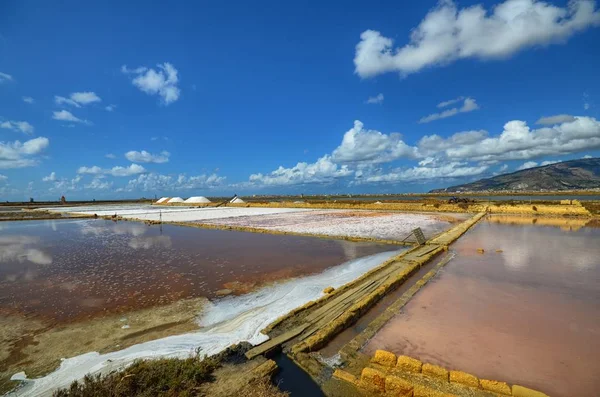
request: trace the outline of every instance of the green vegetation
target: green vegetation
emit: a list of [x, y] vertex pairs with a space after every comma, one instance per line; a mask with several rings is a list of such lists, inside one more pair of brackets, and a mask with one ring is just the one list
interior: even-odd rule
[[236, 346], [227, 350], [221, 354], [215, 356], [204, 358], [198, 353], [193, 357], [182, 359], [175, 358], [137, 361], [122, 371], [117, 371], [104, 375], [88, 375], [82, 380], [71, 383], [71, 387], [54, 392], [53, 397], [152, 397], [157, 396], [166, 397], [213, 396], [274, 397], [286, 397], [288, 393], [283, 393], [271, 383], [269, 376], [248, 377], [247, 363], [240, 362], [240, 355], [248, 348], [241, 349]]

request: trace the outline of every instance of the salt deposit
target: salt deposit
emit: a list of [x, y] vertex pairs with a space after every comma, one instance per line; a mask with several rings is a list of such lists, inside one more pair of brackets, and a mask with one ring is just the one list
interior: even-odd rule
[[435, 215], [398, 213], [394, 212], [370, 211], [326, 210], [310, 211], [287, 213], [263, 214], [263, 216], [254, 216], [208, 220], [204, 223], [227, 226], [236, 226], [278, 231], [329, 236], [343, 236], [401, 240], [417, 227], [421, 227], [428, 238], [450, 227], [450, 222], [438, 219]]
[[175, 197], [170, 199], [166, 202], [169, 203], [182, 203], [185, 201], [180, 197]]
[[[202, 329], [197, 332], [169, 337], [135, 345], [123, 350], [104, 354], [92, 352], [63, 360], [57, 370], [44, 377], [32, 380], [26, 380], [26, 385], [16, 391], [16, 396], [42, 396], [49, 395], [58, 388], [69, 386], [74, 381], [82, 378], [89, 373], [103, 373], [126, 366], [136, 360], [164, 357], [187, 357], [200, 347], [205, 354], [212, 355], [233, 344], [243, 341], [257, 344], [269, 339], [259, 331], [277, 318], [295, 308], [323, 295], [322, 289], [329, 286], [336, 288], [355, 279], [364, 273], [402, 251], [390, 251], [350, 261], [319, 274], [280, 283], [247, 295], [222, 299], [210, 305], [199, 320]], [[26, 379], [25, 374], [19, 373], [12, 377], [16, 380]]]
[[161, 203], [165, 202], [169, 200], [169, 197], [164, 197], [160, 198], [160, 199], [155, 202], [157, 203]]
[[211, 203], [211, 201], [206, 198], [207, 197], [201, 196], [194, 196], [185, 200], [185, 203]]
[[229, 202], [231, 203], [237, 204], [241, 204], [245, 203], [245, 201], [238, 197], [236, 197]]

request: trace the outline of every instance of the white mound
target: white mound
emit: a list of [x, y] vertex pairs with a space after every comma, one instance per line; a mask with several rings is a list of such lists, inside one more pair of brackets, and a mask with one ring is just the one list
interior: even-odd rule
[[238, 197], [236, 197], [230, 201], [230, 203], [241, 204], [246, 202], [244, 201], [240, 198]]
[[205, 197], [203, 196], [193, 196], [195, 197], [191, 197], [185, 200], [185, 203], [210, 203], [212, 202]]
[[175, 197], [170, 199], [166, 202], [171, 203], [182, 203], [185, 201], [180, 197]]
[[169, 199], [169, 197], [164, 197], [160, 198], [160, 199], [155, 202], [157, 203], [163, 203], [168, 201]]

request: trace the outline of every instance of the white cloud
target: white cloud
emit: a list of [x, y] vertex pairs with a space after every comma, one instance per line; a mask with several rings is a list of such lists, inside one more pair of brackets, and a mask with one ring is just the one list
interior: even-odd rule
[[83, 105], [85, 105], [96, 102], [100, 102], [102, 99], [93, 92], [76, 92], [70, 94], [69, 99], [61, 96], [55, 96], [55, 103], [59, 105], [66, 104], [74, 106], [79, 108]]
[[[474, 99], [468, 97], [464, 99], [463, 106], [459, 108], [457, 107], [445, 110], [439, 113], [434, 113], [420, 119], [418, 123], [427, 123], [432, 121], [449, 117], [462, 113], [470, 112], [479, 109], [479, 107]], [[458, 99], [449, 101], [443, 102], [437, 105], [438, 108], [447, 106], [460, 100]]]
[[216, 187], [222, 185], [226, 177], [221, 177], [214, 173], [188, 177], [182, 174], [176, 176], [172, 176], [153, 173], [140, 175], [136, 178], [129, 181], [127, 185], [123, 190], [128, 191], [172, 192], [174, 192], [185, 189], [207, 189]]
[[384, 95], [381, 93], [379, 93], [379, 94], [373, 97], [369, 97], [366, 102], [368, 104], [382, 104], [384, 100]]
[[427, 67], [446, 65], [456, 60], [469, 58], [488, 59], [500, 59], [508, 57], [526, 48], [566, 42], [572, 35], [589, 27], [600, 25], [600, 12], [595, 10], [595, 2], [591, 0], [572, 0], [567, 7], [561, 8], [538, 0], [508, 0], [495, 6], [491, 12], [487, 12], [481, 4], [458, 10], [452, 0], [441, 0], [436, 7], [429, 12], [416, 28], [411, 31], [410, 42], [400, 48], [394, 48], [393, 39], [382, 36], [380, 32], [373, 30], [366, 30], [361, 35], [361, 41], [357, 44], [354, 61], [356, 73], [363, 78], [389, 72], [398, 72], [404, 75], [417, 72]]
[[561, 162], [561, 160], [546, 160], [548, 161], [544, 161], [539, 164], [542, 166], [544, 166], [554, 164]]
[[78, 122], [76, 123], [90, 124], [90, 122], [86, 120], [80, 119], [75, 116], [70, 112], [65, 110], [60, 110], [62, 111], [54, 111], [53, 114], [53, 119], [61, 121]]
[[19, 168], [38, 165], [39, 160], [33, 156], [41, 154], [49, 145], [49, 140], [44, 137], [39, 137], [23, 142], [18, 141], [10, 142], [0, 142], [0, 169]]
[[107, 106], [106, 105], [105, 110], [111, 112], [115, 110], [117, 106], [113, 104]]
[[13, 77], [10, 75], [6, 73], [0, 72], [0, 83], [2, 83], [6, 81], [13, 81]]
[[7, 180], [8, 178], [7, 176], [0, 174], [0, 182], [3, 182]]
[[285, 168], [281, 166], [276, 170], [268, 174], [264, 175], [260, 173], [250, 175], [249, 180], [252, 185], [272, 186], [277, 186], [294, 185], [319, 183], [329, 183], [334, 181], [339, 178], [346, 177], [354, 173], [349, 170], [347, 165], [339, 166], [333, 162], [330, 156], [327, 155], [320, 158], [314, 163], [299, 162], [296, 166], [289, 168]]
[[34, 131], [34, 127], [29, 123], [25, 121], [3, 121], [5, 122], [0, 122], [0, 128], [9, 129], [16, 131], [19, 131], [23, 133], [28, 135], [33, 134]]
[[95, 178], [88, 184], [84, 185], [85, 189], [100, 190], [105, 190], [109, 189], [113, 186], [113, 182], [105, 181], [99, 178]]
[[561, 124], [561, 123], [574, 121], [577, 119], [576, 118], [570, 115], [564, 114], [560, 114], [558, 115], [543, 117], [536, 121], [536, 124], [545, 125], [550, 125]]
[[371, 175], [363, 178], [362, 183], [384, 183], [407, 182], [413, 182], [426, 180], [465, 177], [480, 175], [488, 169], [488, 165], [470, 165], [465, 162], [455, 162], [457, 161], [443, 164], [420, 164], [411, 168], [403, 169], [395, 169], [390, 172], [377, 175]]
[[439, 108], [443, 108], [453, 104], [464, 100], [465, 98], [464, 96], [460, 96], [460, 97], [439, 103], [437, 106]]
[[103, 175], [111, 175], [117, 177], [129, 176], [133, 175], [142, 174], [147, 172], [145, 168], [137, 164], [131, 164], [129, 167], [116, 166], [110, 169], [104, 169], [100, 167], [96, 166], [89, 167], [81, 166], [77, 171], [78, 174]]
[[522, 165], [517, 168], [517, 170], [523, 170], [535, 167], [539, 166], [538, 165], [538, 163], [534, 161], [529, 161], [522, 164]]
[[[527, 160], [545, 156], [552, 156], [576, 153], [587, 150], [600, 148], [600, 122], [594, 118], [579, 116], [574, 121], [566, 122], [549, 127], [544, 127], [531, 130], [524, 121], [514, 120], [505, 124], [502, 133], [495, 137], [488, 137], [469, 143], [458, 146], [447, 147], [444, 153], [448, 158], [462, 160], [468, 159], [475, 161]], [[441, 138], [440, 143], [446, 144], [445, 140]], [[423, 140], [427, 141], [431, 137], [424, 137]]]
[[140, 151], [142, 152], [136, 151], [130, 151], [125, 154], [125, 156], [128, 160], [133, 162], [150, 163], [165, 163], [169, 161], [170, 153], [166, 151], [163, 151], [159, 154], [152, 154], [144, 150]]
[[594, 158], [590, 155], [586, 155], [582, 157], [585, 159], [587, 159]]
[[506, 171], [509, 167], [507, 164], [503, 164], [499, 169], [499, 173], [500, 171], [501, 173]]
[[116, 155], [115, 155], [111, 153], [107, 154], [106, 153], [105, 157], [111, 159], [116, 159]]
[[35, 101], [32, 97], [24, 96], [23, 95], [22, 100], [25, 102], [29, 104], [33, 104]]
[[167, 62], [157, 65], [158, 70], [150, 68], [142, 67], [135, 69], [128, 69], [124, 64], [120, 70], [126, 74], [131, 74], [138, 75], [132, 80], [132, 84], [148, 95], [159, 95], [166, 106], [178, 100], [181, 92], [177, 85], [178, 81], [178, 72], [172, 64]]
[[42, 181], [47, 182], [53, 182], [57, 180], [56, 174], [55, 172], [51, 172], [50, 175], [47, 176], [42, 178]]
[[589, 110], [590, 106], [590, 104], [586, 102], [585, 104], [584, 102], [584, 110]]
[[407, 145], [401, 138], [399, 133], [384, 134], [375, 130], [366, 130], [362, 122], [355, 120], [353, 128], [346, 132], [343, 137], [342, 142], [332, 153], [332, 160], [338, 163], [377, 163], [388, 162], [401, 157], [416, 157], [415, 149]]

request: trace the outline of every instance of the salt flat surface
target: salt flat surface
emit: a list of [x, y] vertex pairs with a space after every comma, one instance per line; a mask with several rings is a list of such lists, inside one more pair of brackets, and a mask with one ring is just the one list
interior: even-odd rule
[[127, 219], [150, 220], [157, 221], [161, 219], [164, 221], [184, 222], [189, 221], [200, 221], [212, 219], [237, 217], [242, 216], [250, 216], [296, 212], [314, 211], [310, 209], [286, 208], [230, 207], [216, 207], [197, 208], [141, 205], [134, 206], [114, 205], [112, 206], [61, 207], [46, 208], [46, 210], [53, 212], [65, 212], [75, 214], [106, 216], [115, 215], [121, 216]]
[[400, 240], [407, 236], [414, 228], [421, 227], [427, 238], [448, 228], [452, 225], [446, 220], [441, 220], [437, 215], [419, 214], [412, 214], [374, 211], [324, 210], [316, 210], [308, 212], [298, 212], [267, 214], [259, 217], [255, 216], [239, 217], [232, 219], [216, 219], [208, 221], [206, 223], [226, 226], [239, 226], [288, 232], [303, 233], [331, 236], [343, 236], [372, 238], [396, 240]]
[[[377, 254], [353, 260], [327, 270], [320, 274], [285, 281], [246, 295], [226, 298], [215, 302], [208, 306], [199, 319], [199, 324], [204, 327], [197, 332], [164, 338], [132, 346], [124, 350], [103, 354], [92, 352], [63, 360], [58, 370], [44, 377], [26, 381], [26, 385], [16, 392], [16, 396], [50, 396], [55, 389], [69, 386], [74, 380], [82, 379], [88, 373], [102, 373], [127, 366], [137, 359], [146, 359], [168, 357], [178, 357], [183, 358], [193, 354], [196, 348], [200, 347], [203, 353], [210, 355], [218, 353], [230, 345], [244, 341], [257, 344], [269, 339], [259, 331], [279, 317], [300, 306], [323, 295], [322, 290], [328, 286], [338, 287], [353, 280], [392, 257], [403, 251], [397, 250]], [[14, 375], [13, 379], [23, 380], [27, 377], [22, 372]]]

